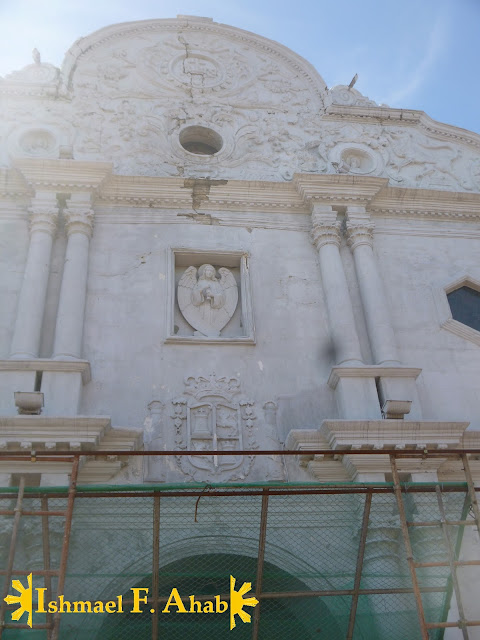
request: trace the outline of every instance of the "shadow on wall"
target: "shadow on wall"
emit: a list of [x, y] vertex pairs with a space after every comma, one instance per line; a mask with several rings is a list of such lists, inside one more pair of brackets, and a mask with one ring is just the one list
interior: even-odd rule
[[324, 419], [334, 419], [338, 417], [338, 413], [334, 396], [334, 392], [326, 383], [322, 386], [304, 391], [299, 394], [290, 396], [280, 396], [278, 399], [278, 431], [280, 439], [284, 442], [289, 432], [293, 429], [319, 428]]

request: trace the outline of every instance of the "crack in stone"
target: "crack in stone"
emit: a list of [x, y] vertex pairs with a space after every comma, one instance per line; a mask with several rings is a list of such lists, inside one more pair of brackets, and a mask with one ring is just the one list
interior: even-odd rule
[[202, 179], [188, 178], [184, 180], [184, 188], [192, 188], [192, 209], [198, 214], [198, 210], [202, 205], [202, 204], [209, 201], [209, 195], [211, 187], [221, 186], [228, 184], [228, 180], [213, 180], [208, 178]]
[[185, 49], [185, 57], [182, 64], [183, 70], [184, 75], [190, 78], [190, 84], [188, 88], [189, 94], [193, 103], [193, 87], [192, 74], [187, 71], [185, 64], [188, 58], [190, 53], [188, 48], [190, 46], [184, 37], [182, 31], [178, 35], [178, 40], [180, 44], [184, 45]]

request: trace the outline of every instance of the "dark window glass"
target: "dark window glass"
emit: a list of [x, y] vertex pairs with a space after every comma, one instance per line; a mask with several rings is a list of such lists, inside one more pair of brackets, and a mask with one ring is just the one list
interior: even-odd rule
[[476, 330], [480, 331], [480, 292], [466, 286], [464, 286], [451, 292], [447, 296], [453, 318], [458, 321]]

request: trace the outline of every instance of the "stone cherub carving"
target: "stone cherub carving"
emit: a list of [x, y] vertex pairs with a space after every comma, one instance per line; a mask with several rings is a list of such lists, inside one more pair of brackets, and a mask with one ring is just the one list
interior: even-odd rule
[[217, 270], [221, 278], [219, 280], [215, 267], [209, 264], [203, 264], [198, 269], [198, 280], [196, 267], [191, 266], [186, 269], [179, 282], [177, 295], [179, 307], [181, 312], [189, 324], [196, 330], [195, 336], [219, 337], [221, 331], [233, 316], [238, 302], [238, 287], [232, 272], [228, 269], [223, 267]]

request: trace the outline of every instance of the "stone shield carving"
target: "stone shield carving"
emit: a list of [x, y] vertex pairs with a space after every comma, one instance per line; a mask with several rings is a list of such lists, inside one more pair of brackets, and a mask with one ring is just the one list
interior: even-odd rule
[[[175, 444], [177, 448], [205, 452], [205, 455], [178, 457], [177, 464], [182, 473], [197, 481], [218, 480], [240, 480], [247, 476], [254, 462], [254, 456], [245, 456], [235, 453], [244, 449], [259, 448], [254, 435], [255, 423], [257, 418], [253, 402], [240, 396], [240, 385], [238, 379], [225, 377], [218, 378], [213, 374], [208, 377], [187, 378], [185, 382], [185, 397], [176, 398], [172, 403], [174, 409], [172, 416], [175, 428]], [[231, 455], [211, 456], [208, 451], [231, 451]]]
[[204, 264], [197, 269], [193, 266], [187, 268], [179, 281], [177, 296], [180, 310], [187, 322], [196, 330], [195, 335], [202, 335], [210, 337], [218, 337], [221, 331], [233, 316], [238, 302], [238, 286], [231, 271], [223, 267], [218, 270], [220, 277], [218, 279], [216, 270], [211, 264]]

